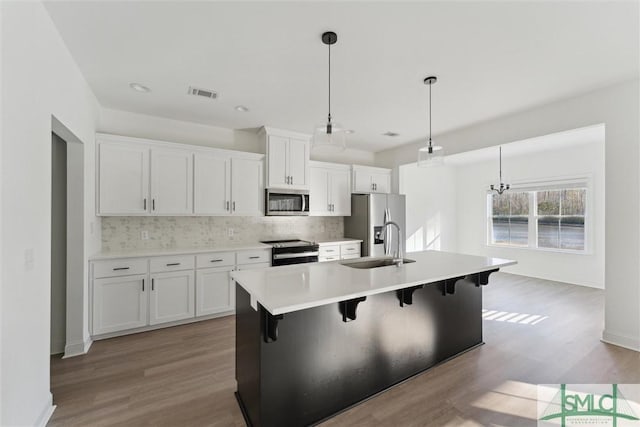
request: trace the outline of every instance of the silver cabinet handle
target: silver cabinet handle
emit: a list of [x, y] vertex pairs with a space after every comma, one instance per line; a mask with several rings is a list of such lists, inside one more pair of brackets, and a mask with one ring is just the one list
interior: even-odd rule
[[290, 178], [291, 178], [291, 182], [289, 183], [293, 184], [294, 183], [294, 179], [292, 175]]
[[261, 257], [259, 256], [250, 256], [249, 259], [258, 259]]
[[235, 213], [236, 207], [236, 203], [237, 202], [233, 201], [232, 206], [232, 211], [234, 211]]
[[155, 205], [155, 198], [153, 198], [152, 201], [152, 209], [154, 212], [156, 208]]
[[152, 278], [151, 280], [152, 284], [152, 290], [153, 292], [155, 288], [154, 284], [154, 280], [156, 280]]
[[325, 250], [325, 252], [334, 252], [334, 250]]
[[145, 290], [145, 280], [143, 277], [142, 282], [142, 292], [146, 291]]
[[221, 262], [223, 261], [223, 259], [213, 259], [209, 261], [212, 263], [219, 262]]
[[288, 184], [289, 182], [289, 176], [285, 175], [285, 183]]
[[182, 263], [176, 262], [178, 263], [167, 263], [166, 265], [167, 267], [172, 266], [178, 266]]
[[113, 268], [113, 272], [114, 271], [129, 270], [131, 268], [129, 267], [116, 267], [118, 268]]
[[230, 207], [230, 202], [228, 201], [226, 201], [226, 210], [229, 211]]
[[147, 208], [147, 200], [145, 197], [143, 200], [143, 210], [145, 210], [146, 212]]

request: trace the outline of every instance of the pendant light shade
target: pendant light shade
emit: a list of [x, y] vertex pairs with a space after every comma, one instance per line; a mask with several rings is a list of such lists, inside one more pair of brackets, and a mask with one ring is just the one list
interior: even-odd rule
[[431, 128], [431, 86], [437, 82], [437, 78], [434, 76], [430, 76], [424, 79], [424, 84], [429, 86], [429, 137], [426, 146], [419, 149], [418, 156], [418, 167], [427, 167], [443, 165], [444, 163], [444, 151], [441, 146], [433, 145], [432, 141]]
[[503, 182], [502, 175], [502, 149], [500, 146], [499, 153], [499, 184], [497, 185], [490, 185], [490, 190], [494, 191], [500, 195], [502, 195], [505, 191], [510, 189], [510, 184], [506, 184]]
[[337, 42], [337, 34], [333, 32], [326, 32], [322, 34], [321, 41], [328, 46], [328, 114], [326, 123], [321, 124], [315, 127], [312, 142], [312, 149], [315, 151], [343, 151], [346, 147], [346, 133], [343, 127], [336, 123], [332, 122], [331, 111], [331, 46]]

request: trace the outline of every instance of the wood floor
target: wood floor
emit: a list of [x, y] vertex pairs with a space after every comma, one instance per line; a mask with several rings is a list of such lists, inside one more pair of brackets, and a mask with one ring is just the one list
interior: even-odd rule
[[[491, 275], [490, 285], [484, 288], [484, 339], [486, 344], [420, 375], [327, 421], [324, 426], [536, 426], [536, 384], [552, 383], [640, 383], [640, 353], [605, 344], [599, 340], [602, 329], [604, 293], [599, 290], [499, 273]], [[51, 361], [51, 384], [56, 408], [49, 426], [100, 426], [104, 425], [143, 426], [244, 426], [244, 421], [234, 398], [234, 317], [230, 317], [95, 342], [87, 355], [64, 360], [54, 356]]]

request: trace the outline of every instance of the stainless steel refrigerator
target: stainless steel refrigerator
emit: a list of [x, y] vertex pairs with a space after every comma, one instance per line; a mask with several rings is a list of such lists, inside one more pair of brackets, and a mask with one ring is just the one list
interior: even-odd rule
[[395, 227], [388, 226], [386, 232], [386, 243], [382, 238], [381, 234], [383, 223], [390, 220], [396, 222], [400, 227], [403, 236], [401, 244], [403, 253], [406, 253], [406, 225], [405, 196], [396, 194], [353, 194], [351, 198], [351, 217], [344, 217], [344, 233], [346, 237], [363, 240], [361, 251], [362, 256], [382, 256], [386, 254], [391, 254], [396, 250], [398, 237]]

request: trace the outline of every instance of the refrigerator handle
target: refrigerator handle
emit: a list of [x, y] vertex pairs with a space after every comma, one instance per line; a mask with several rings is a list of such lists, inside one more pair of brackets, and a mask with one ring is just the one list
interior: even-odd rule
[[[387, 240], [387, 235], [385, 235], [385, 242], [387, 250], [390, 252], [393, 242], [392, 240], [393, 236], [393, 232], [392, 232], [388, 234], [388, 238]], [[390, 209], [388, 207], [386, 210], [386, 221], [392, 221]], [[385, 254], [390, 255], [388, 254], [391, 254], [386, 252]]]
[[384, 226], [388, 220], [388, 209], [385, 208], [383, 222], [383, 228], [381, 234], [381, 238], [383, 241], [383, 247], [384, 255], [388, 255], [387, 248], [388, 247], [387, 242], [387, 227]]

